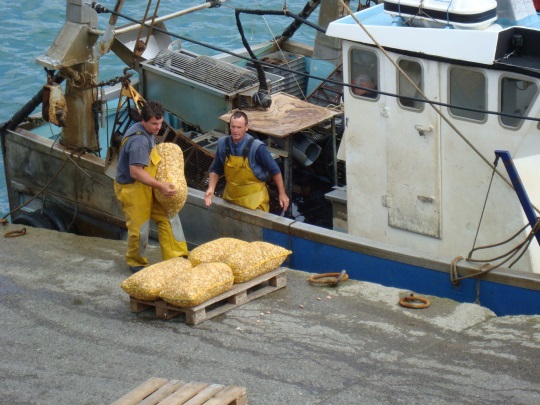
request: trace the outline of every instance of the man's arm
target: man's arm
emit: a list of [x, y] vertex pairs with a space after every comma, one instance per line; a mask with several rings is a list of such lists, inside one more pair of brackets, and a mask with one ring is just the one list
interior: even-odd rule
[[283, 177], [279, 168], [279, 167], [268, 150], [264, 144], [261, 144], [257, 149], [255, 157], [259, 164], [268, 171], [272, 178], [278, 190], [279, 195], [278, 197], [281, 207], [284, 213], [286, 211], [289, 205], [289, 199], [287, 195], [285, 190]]
[[273, 180], [277, 187], [279, 195], [279, 199], [280, 205], [284, 213], [286, 211], [289, 205], [289, 199], [287, 195], [285, 190], [283, 178], [281, 172], [272, 176]]
[[212, 198], [214, 194], [215, 190], [219, 177], [217, 173], [211, 172], [209, 174], [209, 185], [205, 193], [205, 202], [206, 206], [210, 206], [211, 204]]
[[130, 172], [130, 176], [134, 179], [150, 187], [155, 188], [161, 191], [165, 197], [171, 197], [177, 194], [178, 190], [175, 189], [173, 184], [163, 182], [160, 182], [152, 177], [149, 173], [145, 171], [143, 166], [135, 165], [130, 165], [129, 168]]

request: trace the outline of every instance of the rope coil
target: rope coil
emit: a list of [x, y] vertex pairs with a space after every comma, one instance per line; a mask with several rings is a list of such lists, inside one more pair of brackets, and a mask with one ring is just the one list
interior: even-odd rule
[[308, 281], [317, 284], [324, 284], [332, 286], [336, 286], [342, 281], [346, 281], [349, 277], [346, 272], [346, 270], [343, 270], [339, 273], [332, 273], [316, 274], [309, 277]]

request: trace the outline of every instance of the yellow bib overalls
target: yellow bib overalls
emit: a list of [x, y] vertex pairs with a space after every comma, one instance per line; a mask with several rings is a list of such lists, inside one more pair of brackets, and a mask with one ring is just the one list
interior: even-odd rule
[[[154, 197], [152, 188], [138, 181], [130, 184], [121, 184], [114, 181], [116, 198], [121, 202], [123, 211], [125, 215], [128, 232], [128, 244], [126, 258], [128, 266], [132, 267], [145, 266], [149, 264], [147, 257], [147, 250], [150, 226], [150, 219], [154, 220], [158, 228], [158, 237], [163, 260], [188, 255], [187, 245], [178, 214], [172, 218], [168, 217], [166, 211]], [[148, 166], [143, 169], [155, 178], [157, 166], [161, 158], [155, 147], [150, 154]], [[126, 137], [122, 143], [122, 147], [127, 139]]]
[[236, 156], [230, 155], [226, 157], [224, 168], [224, 172], [226, 180], [226, 184], [223, 195], [224, 199], [241, 206], [252, 209], [259, 209], [269, 213], [269, 194], [265, 182], [260, 181], [254, 174], [249, 164], [247, 156]]

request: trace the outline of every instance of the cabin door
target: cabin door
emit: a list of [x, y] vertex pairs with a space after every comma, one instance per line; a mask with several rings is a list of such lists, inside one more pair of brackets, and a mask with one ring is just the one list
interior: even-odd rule
[[[429, 104], [405, 98], [409, 97], [422, 98], [402, 73], [397, 73], [397, 92], [402, 98], [387, 97], [387, 105], [392, 107], [388, 109], [387, 144], [387, 183], [388, 193], [385, 200], [388, 211], [388, 220], [389, 226], [437, 238], [441, 238], [441, 174], [440, 151], [440, 125], [439, 116]], [[439, 100], [439, 78], [437, 64], [428, 62], [408, 59], [398, 59], [398, 64], [403, 70], [431, 100]]]

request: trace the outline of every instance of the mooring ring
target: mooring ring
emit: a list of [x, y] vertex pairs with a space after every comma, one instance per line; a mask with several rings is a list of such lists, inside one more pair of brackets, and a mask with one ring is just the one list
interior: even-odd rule
[[339, 282], [348, 280], [349, 276], [347, 275], [346, 270], [343, 270], [339, 273], [330, 273], [316, 274], [309, 277], [308, 281], [318, 284], [324, 284], [334, 286], [336, 286]]
[[21, 228], [23, 229], [7, 232], [4, 235], [4, 237], [8, 238], [8, 237], [12, 238], [21, 236], [26, 235], [27, 231], [26, 232], [26, 228]]
[[400, 299], [399, 304], [404, 307], [416, 309], [421, 309], [426, 308], [430, 306], [430, 302], [428, 299], [420, 297], [415, 296], [412, 292], [409, 296], [406, 296]]

